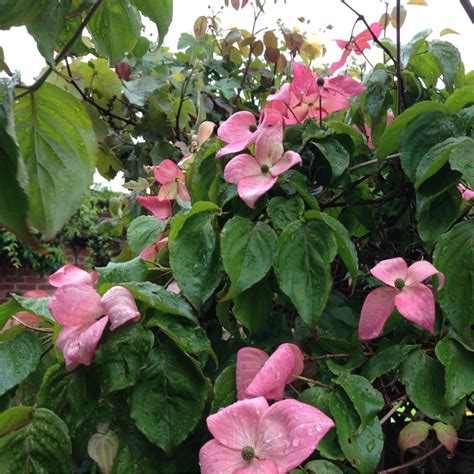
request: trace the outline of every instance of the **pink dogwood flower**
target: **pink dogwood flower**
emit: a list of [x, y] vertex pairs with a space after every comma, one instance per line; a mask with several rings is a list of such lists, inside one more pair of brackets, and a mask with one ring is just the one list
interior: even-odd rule
[[158, 196], [138, 196], [137, 199], [140, 205], [146, 209], [151, 212], [154, 217], [160, 220], [164, 220], [170, 217], [172, 214], [171, 202], [168, 200], [160, 200]]
[[86, 284], [80, 283], [78, 284], [67, 284], [58, 288], [50, 299], [48, 307], [54, 319], [63, 326], [55, 343], [64, 356], [67, 370], [72, 370], [80, 364], [90, 365], [99, 341], [107, 323], [110, 319], [112, 331], [129, 321], [138, 321], [140, 317], [134, 298], [129, 290], [120, 286], [112, 287], [101, 297], [94, 288]]
[[161, 184], [158, 194], [158, 199], [162, 201], [174, 199], [178, 196], [184, 201], [190, 201], [190, 196], [185, 184], [185, 179], [184, 174], [172, 160], [166, 159], [158, 166], [154, 167], [154, 175], [157, 182]]
[[375, 338], [380, 335], [387, 320], [395, 307], [403, 317], [433, 333], [435, 321], [435, 300], [432, 290], [421, 282], [436, 274], [439, 282], [439, 291], [444, 285], [444, 274], [440, 273], [432, 264], [426, 261], [415, 262], [409, 268], [403, 258], [393, 258], [387, 260], [383, 260], [370, 270], [371, 274], [388, 286], [377, 288], [370, 292], [364, 302], [359, 323], [359, 339], [366, 340]]
[[474, 191], [473, 191], [467, 187], [461, 184], [458, 184], [457, 188], [460, 192], [464, 200], [469, 200], [474, 199]]
[[271, 407], [262, 396], [257, 398], [239, 401], [222, 409], [207, 418], [207, 426], [214, 438], [202, 447], [199, 454], [199, 460], [202, 474], [228, 474], [233, 473], [246, 474], [285, 474], [298, 466], [313, 453], [320, 441], [334, 425], [333, 421], [321, 411], [307, 404], [294, 400], [284, 400], [274, 403]]
[[259, 349], [248, 347], [239, 350], [237, 354], [236, 383], [238, 400], [262, 396], [268, 399], [279, 400], [283, 399], [285, 386], [302, 373], [304, 364], [303, 355], [300, 349], [294, 344], [286, 343], [279, 346], [271, 356]]
[[228, 182], [237, 185], [238, 194], [241, 198], [249, 207], [254, 208], [257, 200], [275, 184], [279, 176], [294, 166], [302, 163], [302, 159], [298, 153], [291, 151], [284, 152], [282, 143], [283, 137], [283, 129], [276, 127], [265, 133], [260, 135], [256, 141], [255, 150], [255, 157], [248, 154], [242, 154], [235, 157], [227, 164], [224, 173], [224, 179]]
[[229, 117], [225, 122], [220, 125], [217, 134], [219, 138], [227, 144], [224, 148], [220, 149], [216, 155], [216, 159], [224, 155], [241, 151], [257, 141], [258, 137], [275, 129], [277, 129], [282, 132], [284, 125], [284, 121], [282, 115], [278, 110], [270, 109], [263, 109], [260, 116], [260, 123], [257, 127], [257, 122], [255, 117], [251, 112], [245, 111], [238, 112]]
[[68, 264], [58, 269], [55, 273], [54, 273], [49, 276], [48, 281], [51, 286], [58, 288], [67, 284], [84, 284], [92, 287], [96, 287], [99, 278], [97, 272], [93, 271], [90, 273], [72, 264]]
[[[333, 73], [344, 65], [351, 52], [353, 52], [357, 55], [362, 55], [364, 50], [371, 48], [369, 41], [375, 40], [368, 28], [366, 29], [348, 41], [344, 40], [336, 40], [337, 45], [343, 50], [343, 52], [340, 60], [331, 65], [331, 69]], [[374, 34], [377, 39], [384, 28], [379, 22], [375, 22], [370, 25], [370, 29]]]

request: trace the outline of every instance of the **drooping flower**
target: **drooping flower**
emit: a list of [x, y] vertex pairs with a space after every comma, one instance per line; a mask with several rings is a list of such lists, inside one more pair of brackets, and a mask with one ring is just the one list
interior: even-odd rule
[[467, 187], [461, 184], [458, 184], [457, 188], [461, 194], [463, 199], [465, 200], [469, 200], [474, 199], [474, 191], [473, 191]]
[[80, 364], [89, 365], [92, 361], [96, 348], [108, 321], [111, 321], [111, 331], [129, 321], [138, 321], [140, 314], [130, 290], [120, 286], [111, 287], [102, 297], [90, 285], [79, 283], [81, 284], [67, 284], [58, 288], [50, 299], [48, 307], [54, 319], [63, 326], [55, 343], [64, 356], [67, 370], [72, 370]]
[[219, 138], [227, 144], [224, 148], [220, 149], [216, 155], [216, 159], [224, 155], [241, 151], [257, 141], [258, 137], [271, 131], [277, 129], [282, 133], [284, 125], [284, 121], [280, 111], [273, 109], [263, 109], [260, 116], [260, 122], [258, 126], [255, 116], [251, 112], [245, 111], [238, 112], [229, 117], [225, 122], [220, 125], [217, 134]]
[[239, 350], [237, 354], [236, 383], [238, 400], [249, 398], [262, 396], [268, 399], [279, 400], [283, 399], [285, 386], [297, 376], [302, 373], [304, 364], [302, 352], [295, 344], [286, 343], [279, 346], [271, 356], [260, 349], [248, 347]]
[[276, 127], [260, 135], [256, 141], [255, 152], [255, 157], [248, 154], [242, 154], [235, 157], [227, 164], [224, 173], [224, 179], [228, 182], [237, 185], [238, 194], [241, 198], [249, 207], [254, 208], [257, 200], [261, 196], [274, 186], [279, 176], [294, 166], [303, 162], [298, 152], [288, 151], [284, 153], [282, 141], [283, 137], [283, 132], [281, 128]]
[[380, 335], [387, 320], [395, 307], [403, 317], [433, 333], [435, 321], [435, 300], [432, 290], [421, 282], [436, 274], [439, 282], [439, 291], [444, 285], [444, 274], [440, 273], [432, 264], [426, 261], [415, 262], [409, 268], [403, 258], [392, 258], [394, 259], [383, 260], [370, 270], [371, 274], [388, 286], [377, 288], [370, 292], [364, 302], [359, 323], [359, 339], [366, 340], [375, 338]]
[[160, 220], [168, 219], [172, 214], [172, 210], [170, 200], [161, 200], [156, 196], [138, 196], [137, 199], [140, 205], [146, 209], [151, 212], [154, 217]]
[[[353, 52], [357, 55], [362, 55], [364, 50], [371, 48], [369, 41], [375, 40], [369, 29], [366, 29], [348, 41], [344, 40], [336, 40], [337, 45], [343, 50], [343, 52], [340, 60], [331, 65], [331, 69], [333, 73], [345, 64], [351, 52]], [[377, 39], [384, 28], [379, 22], [375, 22], [370, 25], [370, 29], [376, 37]]]
[[88, 272], [74, 265], [68, 264], [58, 269], [55, 273], [54, 273], [49, 276], [48, 281], [50, 285], [56, 288], [69, 284], [84, 284], [92, 287], [96, 287], [98, 279], [98, 275], [96, 271]]
[[334, 422], [322, 412], [310, 405], [289, 399], [277, 402], [270, 406], [262, 396], [254, 399], [242, 400], [224, 408], [207, 418], [207, 425], [214, 438], [202, 447], [199, 454], [199, 460], [202, 474], [244, 473], [283, 474], [290, 472], [310, 456], [328, 431], [334, 426]]
[[184, 201], [190, 201], [190, 196], [185, 184], [185, 179], [184, 174], [172, 160], [166, 159], [157, 166], [154, 167], [154, 175], [157, 182], [161, 184], [158, 194], [158, 200], [163, 201], [174, 199], [178, 196]]

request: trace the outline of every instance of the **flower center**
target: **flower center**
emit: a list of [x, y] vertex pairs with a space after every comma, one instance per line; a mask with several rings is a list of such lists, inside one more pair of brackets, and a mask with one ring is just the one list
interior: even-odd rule
[[249, 461], [256, 457], [255, 451], [252, 447], [248, 446], [247, 446], [243, 448], [241, 452], [241, 455], [244, 460]]
[[403, 279], [399, 278], [396, 278], [394, 282], [395, 287], [399, 290], [402, 290], [405, 286], [405, 281]]
[[253, 124], [248, 127], [248, 128], [250, 132], [254, 133], [257, 129], [258, 127], [255, 125]]
[[320, 87], [324, 86], [325, 82], [324, 78], [318, 78], [317, 81], [317, 85]]
[[261, 165], [261, 172], [264, 173], [268, 173], [269, 171], [269, 166], [265, 164]]

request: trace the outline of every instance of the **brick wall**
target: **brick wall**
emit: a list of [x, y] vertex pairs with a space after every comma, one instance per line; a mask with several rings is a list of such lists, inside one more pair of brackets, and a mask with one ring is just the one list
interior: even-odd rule
[[[11, 293], [16, 293], [20, 295], [28, 291], [37, 289], [44, 290], [52, 293], [53, 289], [48, 282], [48, 275], [42, 276], [38, 275], [34, 270], [23, 268], [16, 269], [12, 267], [0, 267], [0, 304], [9, 299]], [[83, 268], [88, 256], [87, 251], [83, 250], [76, 254], [69, 248], [65, 250], [68, 263], [74, 264]]]

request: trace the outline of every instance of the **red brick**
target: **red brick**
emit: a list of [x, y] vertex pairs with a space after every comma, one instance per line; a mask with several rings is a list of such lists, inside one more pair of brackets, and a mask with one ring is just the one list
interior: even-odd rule
[[19, 291], [23, 292], [32, 290], [36, 289], [36, 284], [29, 284], [21, 283], [15, 285], [15, 291]]

